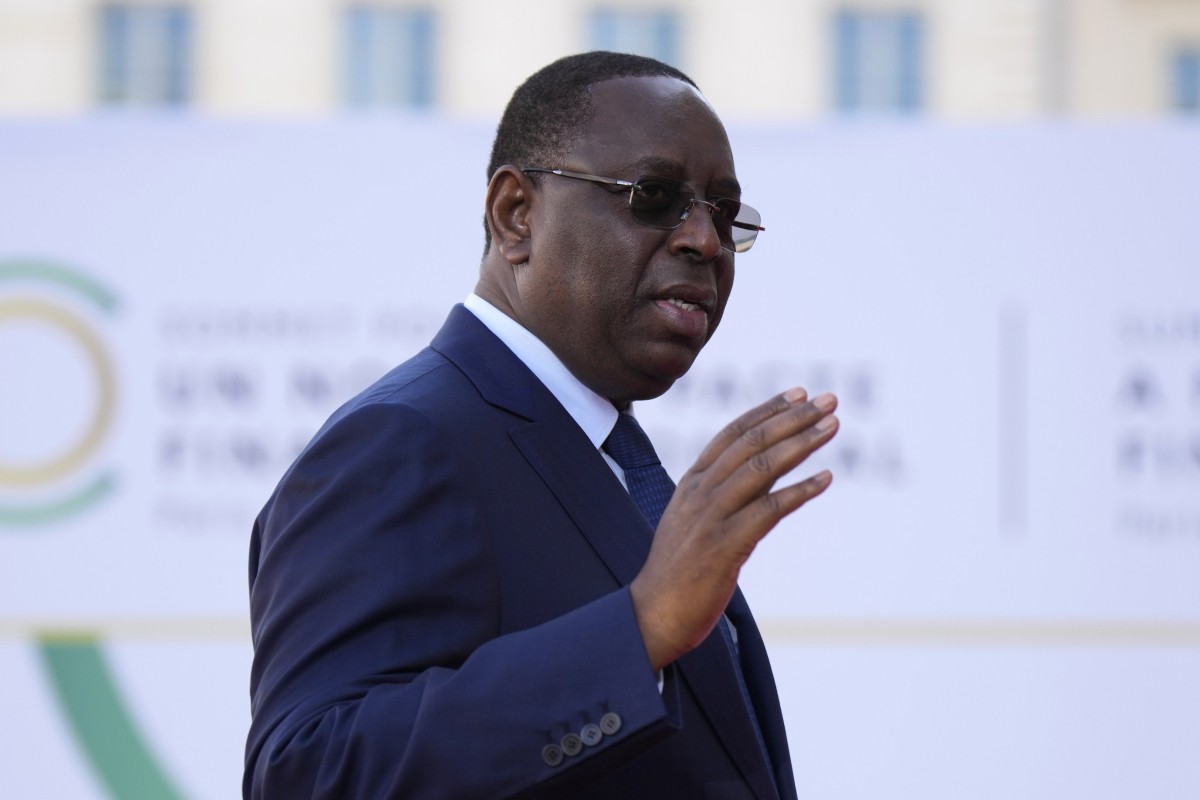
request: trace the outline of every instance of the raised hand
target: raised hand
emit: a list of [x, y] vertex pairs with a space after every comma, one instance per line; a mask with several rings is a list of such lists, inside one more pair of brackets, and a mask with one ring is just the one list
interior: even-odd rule
[[833, 437], [840, 423], [832, 413], [838, 402], [833, 394], [823, 394], [808, 402], [805, 390], [796, 387], [747, 412], [723, 429], [710, 443], [680, 481], [659, 524], [647, 560], [630, 587], [635, 611], [653, 668], [660, 669], [700, 644], [713, 628], [733, 594], [740, 570], [760, 540], [782, 519], [824, 491], [833, 479], [828, 469], [777, 489], [775, 483]]

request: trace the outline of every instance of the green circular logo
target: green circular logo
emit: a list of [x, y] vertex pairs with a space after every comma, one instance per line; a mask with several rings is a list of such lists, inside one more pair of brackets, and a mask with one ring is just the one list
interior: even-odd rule
[[[55, 521], [89, 508], [115, 488], [114, 473], [88, 466], [111, 432], [116, 403], [116, 378], [110, 351], [86, 314], [78, 310], [79, 300], [103, 317], [114, 316], [118, 301], [110, 291], [78, 270], [45, 261], [0, 261], [0, 340], [9, 339], [10, 356], [19, 360], [5, 369], [10, 404], [0, 399], [0, 412], [9, 416], [3, 423], [9, 430], [9, 446], [0, 440], [0, 526], [19, 527]], [[50, 385], [59, 374], [75, 372], [88, 387], [65, 399]], [[81, 420], [53, 417], [62, 401], [70, 401], [80, 412]], [[13, 444], [19, 431], [24, 436], [26, 453]], [[43, 356], [24, 350], [30, 340], [41, 346], [32, 348]], [[77, 302], [65, 303], [64, 292]], [[27, 394], [19, 403], [18, 394]]]

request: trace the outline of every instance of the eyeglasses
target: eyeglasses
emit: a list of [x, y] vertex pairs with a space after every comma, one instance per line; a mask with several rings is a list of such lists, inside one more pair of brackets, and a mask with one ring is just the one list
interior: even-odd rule
[[635, 219], [656, 228], [673, 229], [680, 227], [696, 205], [705, 206], [711, 215], [721, 247], [732, 252], [742, 253], [750, 249], [759, 231], [764, 230], [759, 212], [738, 200], [721, 198], [710, 201], [695, 197], [683, 183], [665, 178], [644, 178], [637, 181], [628, 181], [554, 168], [526, 167], [520, 171], [527, 173], [546, 173], [585, 181], [604, 186], [615, 186], [629, 190], [628, 206]]

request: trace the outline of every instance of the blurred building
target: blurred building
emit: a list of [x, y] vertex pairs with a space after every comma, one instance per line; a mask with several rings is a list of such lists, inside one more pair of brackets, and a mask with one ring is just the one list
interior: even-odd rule
[[690, 73], [727, 118], [798, 120], [833, 115], [921, 115], [954, 120], [1003, 120], [1055, 115], [1071, 117], [1150, 116], [1200, 113], [1200, 1], [1187, 0], [743, 0], [735, 4], [701, 0], [534, 0], [505, 3], [492, 0], [356, 1], [346, 0], [0, 0], [0, 115], [70, 115], [111, 108], [185, 108], [216, 115], [321, 115], [348, 110], [429, 110], [460, 117], [493, 118], [521, 78], [561, 54], [597, 47], [658, 56]]

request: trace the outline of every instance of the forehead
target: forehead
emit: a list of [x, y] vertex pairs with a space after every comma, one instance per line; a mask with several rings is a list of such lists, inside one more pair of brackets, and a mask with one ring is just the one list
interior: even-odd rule
[[728, 192], [738, 189], [732, 153], [723, 125], [705, 98], [691, 85], [671, 77], [612, 78], [591, 87], [592, 117], [568, 152], [570, 166], [591, 172], [629, 179], [651, 174], [693, 182]]

